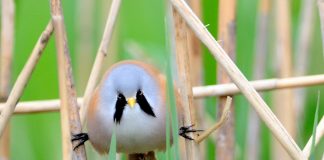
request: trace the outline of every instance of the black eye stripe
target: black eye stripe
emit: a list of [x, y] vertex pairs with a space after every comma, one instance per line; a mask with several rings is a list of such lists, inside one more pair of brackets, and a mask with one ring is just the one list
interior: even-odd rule
[[146, 99], [142, 91], [140, 90], [138, 90], [136, 96], [136, 100], [142, 110], [146, 113], [151, 116], [156, 117], [156, 116], [153, 111], [152, 108]]
[[120, 123], [122, 117], [123, 111], [127, 103], [126, 98], [120, 93], [119, 92], [115, 106], [115, 110], [116, 108], [114, 115], [114, 122], [118, 124]]

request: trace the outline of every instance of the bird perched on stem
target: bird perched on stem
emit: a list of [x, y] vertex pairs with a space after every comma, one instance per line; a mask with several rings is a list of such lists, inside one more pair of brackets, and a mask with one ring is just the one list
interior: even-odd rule
[[[166, 83], [165, 76], [152, 66], [148, 64], [138, 61], [133, 61], [129, 60], [120, 62], [112, 66], [106, 73], [98, 86], [94, 92], [90, 102], [87, 117], [87, 124], [88, 134], [82, 133], [75, 135], [72, 140], [80, 140], [79, 146], [89, 139], [94, 148], [100, 153], [108, 153], [110, 141], [113, 132], [113, 128], [115, 129], [117, 145], [117, 152], [121, 152], [130, 154], [137, 153], [147, 153], [154, 150], [164, 150], [166, 143], [166, 112], [167, 108], [166, 97]], [[188, 139], [192, 139], [184, 133], [199, 131], [188, 128], [190, 127], [180, 127], [180, 135]], [[177, 108], [181, 120], [181, 113], [180, 104]]]

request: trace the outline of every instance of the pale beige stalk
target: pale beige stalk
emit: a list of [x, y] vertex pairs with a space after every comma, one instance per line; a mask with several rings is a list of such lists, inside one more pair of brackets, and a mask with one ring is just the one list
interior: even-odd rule
[[[311, 86], [317, 85], [324, 84], [324, 73], [319, 75], [303, 76], [299, 77], [283, 78], [266, 79], [262, 80], [250, 81], [250, 83], [255, 90], [260, 91], [265, 91], [282, 89], [287, 88], [293, 88]], [[221, 96], [232, 95], [241, 93], [240, 89], [233, 83], [229, 83], [227, 84], [200, 86], [193, 87], [193, 90], [194, 98], [201, 98], [211, 96]]]
[[73, 146], [75, 146], [80, 142], [76, 141], [71, 143], [71, 139], [72, 135], [78, 134], [82, 132], [82, 126], [80, 120], [79, 113], [79, 109], [77, 103], [76, 91], [74, 86], [72, 70], [69, 50], [67, 41], [67, 37], [65, 29], [64, 18], [61, 4], [61, 0], [51, 0], [50, 3], [51, 14], [54, 30], [55, 28], [55, 41], [57, 52], [57, 59], [59, 83], [59, 87], [61, 103], [61, 119], [63, 154], [63, 160], [71, 159], [86, 160], [86, 154], [84, 145], [82, 145], [76, 149], [72, 150]]
[[[29, 101], [21, 102], [17, 103], [14, 113], [17, 114], [30, 114], [34, 113], [51, 112], [56, 112], [60, 110], [60, 100], [58, 99], [53, 99], [49, 100], [43, 100]], [[77, 100], [78, 106], [81, 106], [83, 100], [82, 98], [78, 98]], [[0, 111], [2, 111], [4, 109], [5, 105], [5, 103], [0, 103]]]
[[[1, 28], [0, 61], [0, 102], [5, 101], [6, 101], [10, 91], [12, 66], [13, 53], [14, 41], [14, 31], [15, 11], [15, 7], [14, 0], [2, 0], [1, 9], [2, 10], [1, 15], [2, 15], [1, 20]], [[8, 124], [1, 138], [0, 139], [0, 159], [9, 159], [10, 139], [10, 127]]]
[[13, 50], [14, 40], [14, 29], [15, 5], [13, 0], [2, 0], [2, 5], [1, 3], [2, 8], [1, 15], [2, 15], [1, 20], [1, 36], [0, 59], [1, 63], [0, 74], [0, 97], [7, 97], [8, 95], [9, 90], [10, 86], [11, 69], [12, 61]]
[[[200, 41], [195, 35], [194, 32], [188, 29], [188, 37], [187, 35], [188, 43], [188, 47], [190, 64], [196, 64], [194, 65], [190, 65], [190, 75], [191, 85], [193, 86], [202, 85], [203, 75], [203, 58], [201, 46]], [[196, 128], [205, 128], [206, 126], [204, 118], [205, 116], [205, 111], [206, 110], [202, 109], [203, 105], [203, 100], [197, 99], [196, 98], [193, 102], [195, 107], [192, 111], [192, 119], [196, 120], [195, 127]], [[192, 8], [195, 14], [199, 16], [200, 18], [202, 14], [201, 5], [201, 0], [189, 0], [188, 2]], [[196, 149], [194, 150], [196, 151], [195, 155], [201, 159], [206, 159], [206, 145], [202, 144], [203, 145], [195, 145]]]
[[225, 106], [221, 115], [221, 117], [219, 121], [217, 122], [211, 127], [206, 130], [194, 140], [198, 143], [200, 143], [201, 142], [209, 136], [210, 134], [218, 129], [223, 126], [226, 121], [227, 119], [228, 121], [230, 110], [231, 105], [232, 101], [232, 98], [228, 96], [227, 95]]
[[[254, 81], [250, 81], [251, 85], [258, 91], [267, 91], [280, 89], [285, 88], [291, 88], [311, 86], [317, 85], [324, 84], [324, 75], [314, 75], [312, 76], [307, 76], [297, 77], [278, 79], [269, 79]], [[194, 98], [201, 98], [209, 96], [222, 96], [233, 95], [241, 93], [240, 91], [234, 83], [227, 84], [216, 85], [206, 86], [201, 86], [193, 87], [193, 92]], [[14, 113], [33, 113], [37, 112], [58, 111], [60, 108], [60, 100], [56, 99], [51, 100], [31, 101], [26, 102], [22, 102], [18, 103]], [[78, 105], [80, 106], [84, 98], [78, 98]], [[0, 103], [0, 110], [2, 110], [5, 105], [4, 103]]]
[[[179, 98], [182, 104], [183, 114], [183, 123], [181, 120], [179, 126], [190, 126], [191, 124], [195, 124], [194, 116], [192, 111], [194, 110], [193, 101], [192, 89], [190, 77], [190, 63], [188, 47], [188, 41], [187, 37], [188, 33], [187, 31], [187, 27], [184, 21], [177, 11], [173, 8], [173, 16], [175, 39], [175, 48], [178, 79], [179, 93], [180, 97]], [[197, 148], [193, 142], [193, 141], [185, 139], [186, 155], [186, 159], [191, 160], [199, 158], [196, 154], [197, 152], [196, 150]], [[190, 132], [189, 136], [194, 137], [194, 135]]]
[[[292, 76], [292, 66], [291, 37], [290, 30], [291, 32], [290, 17], [290, 0], [275, 0], [274, 4], [276, 12], [275, 13], [275, 25], [276, 31], [275, 35], [276, 39], [275, 43], [276, 51], [275, 66], [276, 73], [279, 78], [284, 78]], [[282, 123], [292, 137], [293, 139], [296, 135], [296, 113], [297, 113], [293, 97], [293, 90], [281, 90], [274, 93], [273, 104], [274, 111], [278, 118]], [[273, 141], [272, 149], [273, 159], [291, 159], [287, 153], [277, 140]]]

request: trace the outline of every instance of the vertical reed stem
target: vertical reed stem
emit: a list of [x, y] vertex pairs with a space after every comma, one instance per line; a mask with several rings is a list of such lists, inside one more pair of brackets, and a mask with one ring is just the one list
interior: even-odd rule
[[[191, 78], [190, 76], [192, 86], [195, 86], [202, 85], [203, 70], [202, 59], [202, 52], [200, 43], [199, 39], [195, 36], [194, 32], [190, 30], [188, 30], [188, 47], [189, 54], [190, 64], [196, 64], [194, 65], [190, 65], [190, 72]], [[195, 119], [196, 121], [195, 127], [200, 128], [205, 128], [204, 114], [203, 101], [196, 98], [193, 102], [195, 107], [192, 111], [192, 115], [192, 119]], [[195, 13], [198, 17], [201, 17], [201, 0], [190, 0], [189, 3], [191, 7]], [[206, 159], [205, 154], [205, 149], [206, 145], [202, 144], [200, 145], [194, 145], [198, 148], [194, 149], [198, 152], [194, 154], [201, 159]]]
[[[236, 23], [235, 18], [236, 10], [236, 0], [220, 0], [219, 3], [218, 34], [218, 38], [221, 42], [221, 45], [224, 49], [230, 58], [233, 60], [235, 59], [236, 45]], [[217, 141], [216, 139], [217, 148], [216, 146], [217, 154], [217, 159], [228, 160], [234, 160], [235, 141], [234, 128], [234, 106], [232, 102], [230, 107], [231, 111], [228, 120], [224, 125], [217, 135]], [[230, 83], [231, 81], [224, 70], [223, 70], [222, 66], [218, 65], [217, 74], [219, 83]], [[220, 117], [224, 110], [227, 99], [225, 95], [224, 97], [219, 97], [218, 109], [218, 117]]]
[[[51, 12], [52, 20], [55, 32], [55, 39], [57, 51], [59, 82], [60, 93], [61, 105], [61, 116], [63, 148], [63, 159], [71, 159], [86, 160], [86, 154], [84, 145], [83, 145], [72, 151], [71, 136], [82, 132], [82, 128], [79, 115], [79, 109], [78, 109], [76, 93], [74, 86], [72, 71], [70, 56], [67, 40], [66, 34], [63, 14], [60, 0], [51, 0], [50, 3]], [[72, 146], [75, 146], [80, 142], [74, 141]], [[69, 126], [69, 128], [66, 127]]]
[[[276, 62], [278, 62], [278, 77], [283, 78], [292, 76], [292, 64], [291, 41], [291, 37], [290, 30], [291, 32], [290, 17], [290, 11], [289, 0], [276, 0], [275, 2], [276, 8], [275, 6], [276, 12], [276, 46], [277, 52], [276, 57]], [[277, 91], [274, 95], [274, 110], [279, 119], [283, 124], [292, 137], [293, 139], [296, 135], [296, 124], [295, 126], [296, 118], [296, 109], [294, 104], [293, 95], [293, 91], [289, 90], [283, 90]], [[281, 146], [276, 140], [273, 146], [274, 156], [273, 154], [274, 159], [289, 159], [289, 156], [285, 150]]]
[[[2, 0], [2, 11], [1, 16], [2, 14], [1, 22], [2, 26], [1, 27], [1, 38], [0, 43], [1, 41], [0, 50], [0, 102], [5, 102], [6, 101], [9, 94], [11, 77], [11, 72], [12, 60], [14, 41], [14, 29], [15, 9], [15, 5], [13, 0]], [[5, 129], [4, 133], [0, 140], [0, 159], [9, 159], [10, 141], [9, 143], [10, 137], [10, 126], [8, 125]]]
[[[175, 32], [176, 48], [175, 46], [176, 52], [177, 70], [179, 82], [178, 87], [179, 85], [180, 97], [183, 109], [183, 123], [179, 125], [190, 126], [191, 124], [195, 124], [196, 120], [192, 119], [194, 117], [192, 112], [194, 108], [193, 107], [193, 98], [191, 82], [190, 77], [190, 63], [188, 47], [188, 40], [187, 36], [188, 34], [186, 25], [184, 21], [177, 11], [173, 8], [173, 16]], [[186, 159], [191, 160], [200, 158], [195, 155], [197, 148], [194, 143], [194, 141], [188, 140], [185, 141], [186, 153]], [[193, 137], [192, 132], [189, 136]]]
[[14, 2], [13, 0], [2, 0], [2, 10], [1, 15], [2, 13], [1, 24], [1, 50], [0, 59], [1, 63], [0, 74], [0, 97], [7, 97], [8, 95], [9, 90], [10, 86], [11, 68], [12, 60], [13, 49], [14, 37], [14, 13], [15, 9]]

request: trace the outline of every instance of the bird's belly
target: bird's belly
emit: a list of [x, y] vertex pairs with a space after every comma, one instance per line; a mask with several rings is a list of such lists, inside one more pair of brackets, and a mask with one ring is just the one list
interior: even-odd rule
[[140, 113], [143, 115], [133, 114], [127, 114], [127, 116], [123, 116], [121, 123], [116, 125], [117, 150], [118, 152], [131, 153], [143, 153], [157, 149], [165, 149], [165, 119], [162, 117], [155, 117], [148, 115], [145, 113]]

